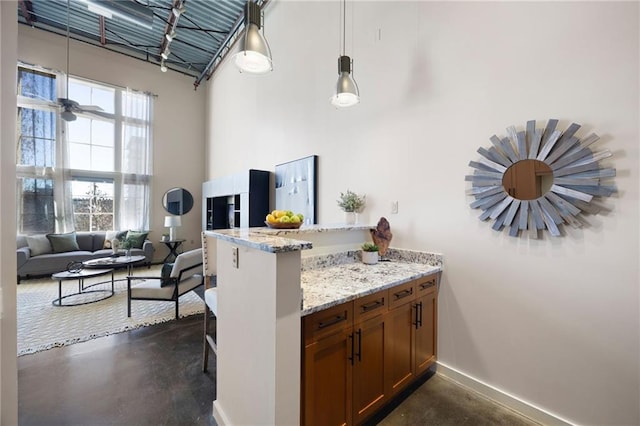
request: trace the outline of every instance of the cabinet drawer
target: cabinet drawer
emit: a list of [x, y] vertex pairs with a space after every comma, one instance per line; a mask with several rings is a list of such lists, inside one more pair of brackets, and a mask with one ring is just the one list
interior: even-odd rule
[[304, 341], [305, 345], [312, 343], [323, 337], [343, 329], [347, 327], [351, 327], [353, 323], [353, 302], [347, 302], [309, 315], [303, 318], [303, 325]]
[[437, 291], [438, 273], [420, 278], [415, 281], [415, 287], [416, 297], [421, 297], [422, 295], [431, 293]]
[[388, 290], [384, 290], [359, 298], [354, 301], [354, 322], [358, 322], [383, 314], [388, 311]]
[[389, 309], [392, 309], [396, 307], [412, 301], [415, 299], [415, 290], [414, 285], [415, 281], [411, 281], [406, 283], [393, 287], [389, 289]]

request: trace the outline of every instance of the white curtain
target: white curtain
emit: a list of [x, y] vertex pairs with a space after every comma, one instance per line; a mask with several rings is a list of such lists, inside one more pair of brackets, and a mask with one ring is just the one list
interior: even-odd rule
[[53, 170], [53, 176], [55, 183], [54, 190], [55, 227], [55, 231], [59, 233], [67, 233], [75, 230], [75, 224], [72, 193], [72, 178], [69, 169], [69, 147], [67, 133], [68, 126], [67, 122], [60, 120], [62, 124], [62, 129], [61, 134], [58, 138], [57, 161], [57, 166]]
[[123, 110], [121, 166], [121, 184], [120, 196], [117, 203], [116, 220], [119, 229], [144, 230], [150, 230], [149, 218], [150, 214], [149, 209], [151, 173], [152, 168], [151, 161], [153, 102], [153, 95], [128, 89], [123, 94]]

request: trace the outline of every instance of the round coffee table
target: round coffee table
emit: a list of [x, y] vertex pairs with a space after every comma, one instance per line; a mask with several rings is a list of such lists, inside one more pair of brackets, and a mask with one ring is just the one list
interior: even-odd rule
[[127, 269], [127, 275], [131, 275], [132, 268], [135, 264], [145, 260], [147, 258], [141, 255], [129, 256], [124, 255], [115, 257], [111, 256], [107, 257], [93, 259], [82, 262], [82, 265], [86, 268], [105, 268], [118, 269], [126, 267]]
[[[65, 271], [53, 274], [52, 279], [58, 280], [58, 298], [53, 300], [52, 303], [55, 306], [77, 306], [101, 301], [111, 297], [115, 294], [114, 290], [113, 269], [84, 269], [76, 272]], [[104, 282], [85, 286], [84, 283], [85, 278], [95, 277], [108, 274], [111, 273], [111, 289], [99, 289], [87, 290], [90, 288], [98, 284], [104, 284]], [[86, 294], [88, 293], [104, 293], [104, 297], [99, 297], [88, 301], [84, 301], [76, 303], [71, 303], [63, 304], [62, 301], [67, 298]], [[75, 280], [76, 278], [78, 281], [78, 292], [72, 293], [62, 296], [62, 281]]]

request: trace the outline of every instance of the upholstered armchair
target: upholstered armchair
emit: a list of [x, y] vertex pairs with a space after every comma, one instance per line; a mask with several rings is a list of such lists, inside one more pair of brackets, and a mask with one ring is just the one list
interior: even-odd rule
[[127, 276], [127, 291], [128, 295], [127, 310], [128, 317], [131, 317], [131, 301], [136, 300], [159, 301], [171, 301], [175, 303], [175, 309], [176, 319], [179, 319], [179, 297], [198, 287], [203, 284], [203, 264], [202, 249], [194, 249], [178, 255], [168, 273], [163, 273], [164, 276]]

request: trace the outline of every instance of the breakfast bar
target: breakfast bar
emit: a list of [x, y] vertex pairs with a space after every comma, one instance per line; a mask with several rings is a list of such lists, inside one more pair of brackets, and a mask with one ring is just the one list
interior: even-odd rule
[[[297, 230], [282, 231], [265, 228], [245, 228], [202, 232], [206, 275], [217, 275], [218, 297], [217, 332], [217, 398], [213, 404], [214, 417], [219, 424], [299, 424], [305, 409], [301, 407], [301, 372], [304, 343], [302, 322], [306, 319], [364, 298], [385, 294], [398, 286], [413, 286], [422, 279], [439, 276], [442, 269], [442, 256], [438, 254], [390, 248], [386, 261], [373, 265], [365, 265], [359, 261], [359, 244], [369, 240], [369, 226], [331, 226], [309, 225]], [[409, 294], [405, 288], [401, 297]]]

